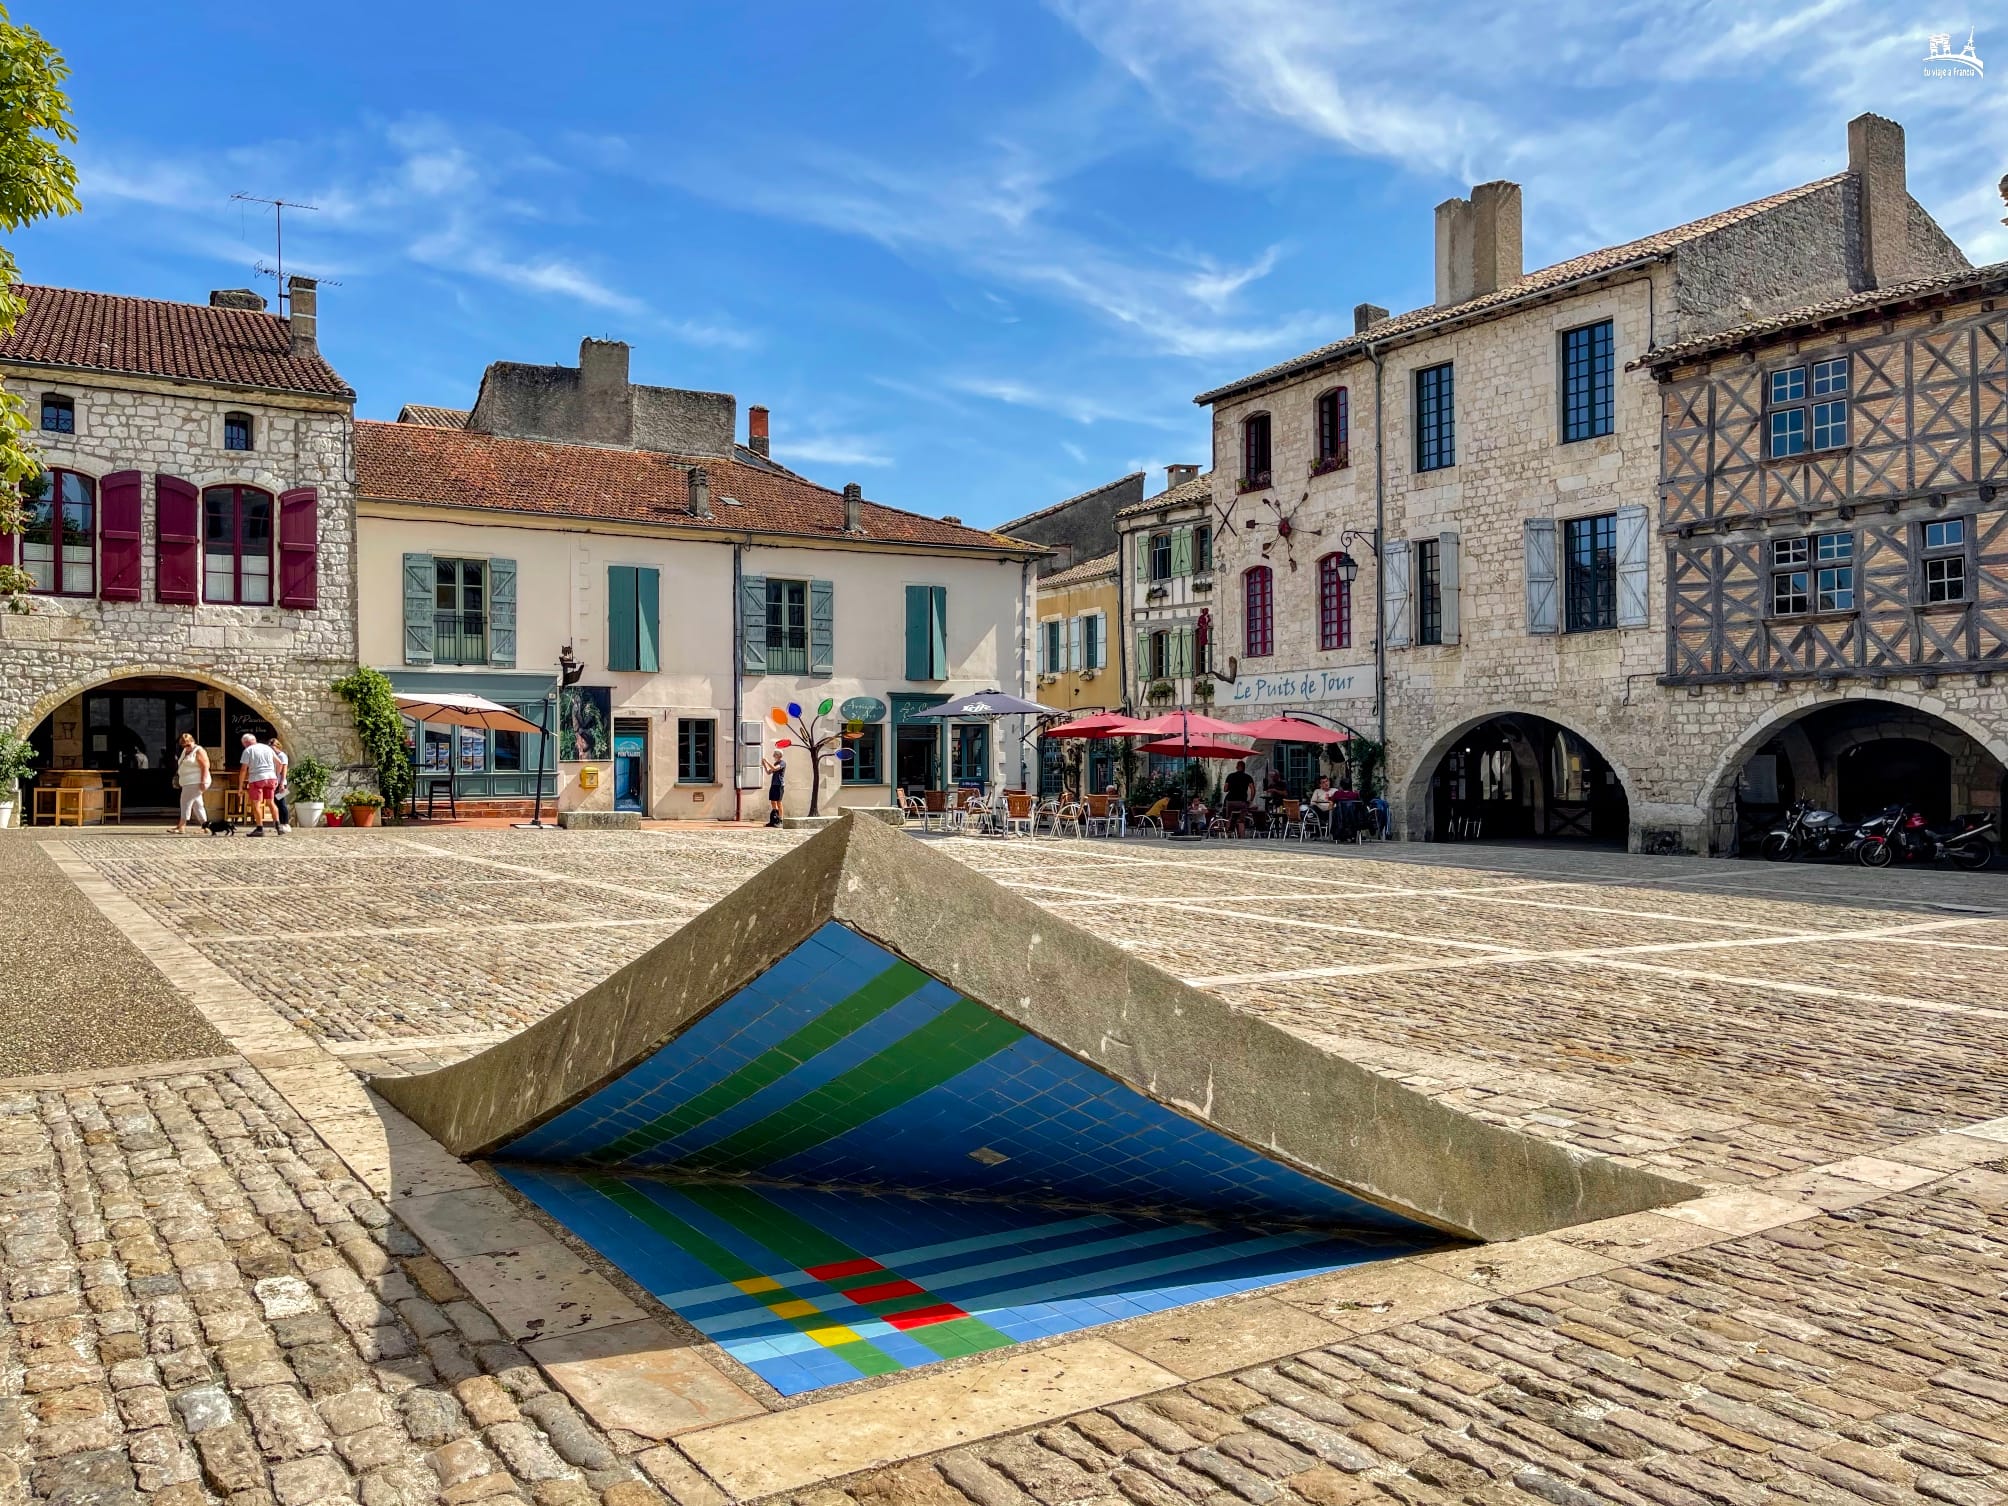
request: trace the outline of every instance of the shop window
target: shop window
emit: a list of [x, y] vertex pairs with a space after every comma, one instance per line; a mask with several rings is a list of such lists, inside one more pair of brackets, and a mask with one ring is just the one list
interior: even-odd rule
[[852, 758], [842, 761], [842, 782], [846, 784], [877, 785], [885, 783], [882, 758], [883, 730], [881, 724], [866, 725], [855, 739], [847, 741], [844, 746], [852, 752]]

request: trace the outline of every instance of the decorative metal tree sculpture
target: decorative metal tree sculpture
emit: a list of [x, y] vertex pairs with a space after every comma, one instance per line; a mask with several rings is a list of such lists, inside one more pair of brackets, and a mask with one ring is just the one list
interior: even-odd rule
[[818, 705], [813, 719], [806, 718], [801, 704], [791, 702], [784, 708], [773, 708], [769, 714], [776, 725], [791, 732], [793, 736], [777, 739], [776, 747], [781, 751], [797, 745], [808, 751], [811, 759], [811, 793], [808, 816], [819, 815], [820, 767], [825, 759], [841, 762], [852, 760], [854, 751], [841, 745], [847, 741], [854, 741], [862, 735], [862, 724], [839, 722], [831, 732], [822, 730], [823, 719], [831, 714], [835, 702], [827, 697]]

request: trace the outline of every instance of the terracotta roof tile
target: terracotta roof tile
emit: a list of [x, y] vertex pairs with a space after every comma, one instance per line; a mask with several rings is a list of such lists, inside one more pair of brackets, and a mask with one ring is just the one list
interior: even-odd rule
[[408, 403], [401, 408], [397, 422], [452, 429], [465, 429], [472, 410], [464, 410], [428, 404]]
[[1807, 305], [1755, 319], [1715, 333], [1652, 349], [1632, 366], [1662, 367], [1800, 327], [1873, 314], [1884, 308], [1927, 297], [1998, 292], [2008, 288], [2008, 261], [1979, 267], [1962, 269]]
[[1436, 325], [1481, 314], [1524, 297], [1664, 255], [1692, 241], [1840, 183], [1848, 176], [1843, 172], [1626, 243], [1585, 254], [1527, 274], [1503, 288], [1448, 307], [1428, 306], [1380, 322], [1371, 328], [1197, 396], [1194, 401], [1203, 405], [1232, 397], [1269, 382], [1322, 366], [1334, 359], [1396, 337], [1421, 335]]
[[[682, 457], [656, 452], [519, 439], [418, 424], [359, 420], [354, 427], [359, 496], [380, 500], [547, 516], [602, 519], [685, 529], [720, 528], [761, 534], [843, 538], [843, 495], [783, 472], [716, 457]], [[866, 501], [862, 519], [866, 539], [1034, 555], [1047, 552], [1040, 546]], [[709, 474], [715, 519], [707, 522], [689, 514], [689, 468], [701, 464]]]
[[1212, 487], [1211, 480], [1212, 472], [1208, 471], [1188, 481], [1118, 510], [1117, 518], [1140, 515], [1167, 507], [1203, 503], [1210, 499]]
[[27, 300], [26, 310], [0, 346], [0, 361], [13, 361], [352, 398], [352, 392], [321, 354], [292, 355], [289, 322], [275, 314], [23, 284], [16, 291]]
[[1040, 589], [1067, 587], [1087, 583], [1114, 575], [1118, 567], [1118, 552], [1111, 552], [1043, 577], [1038, 582]]

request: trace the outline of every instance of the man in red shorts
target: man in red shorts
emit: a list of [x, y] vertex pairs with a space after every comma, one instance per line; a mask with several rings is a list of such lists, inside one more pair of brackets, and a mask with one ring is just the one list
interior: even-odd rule
[[259, 741], [253, 733], [243, 733], [241, 764], [244, 771], [246, 800], [255, 826], [250, 836], [265, 836], [265, 823], [269, 818], [276, 834], [280, 829], [274, 800], [278, 784], [278, 763], [272, 749]]

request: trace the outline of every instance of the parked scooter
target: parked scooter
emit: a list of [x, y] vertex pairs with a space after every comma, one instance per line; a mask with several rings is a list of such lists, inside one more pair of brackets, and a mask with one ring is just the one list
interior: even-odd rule
[[1848, 827], [1835, 812], [1818, 808], [1808, 799], [1800, 798], [1788, 808], [1783, 824], [1765, 836], [1760, 847], [1761, 856], [1772, 861], [1792, 861], [1804, 856], [1827, 857], [1849, 851], [1855, 839]]
[[1989, 834], [1995, 828], [1993, 819], [1970, 815], [1935, 827], [1913, 806], [1890, 806], [1864, 823], [1856, 834], [1856, 855], [1865, 866], [1884, 867], [1898, 861], [1948, 861], [1961, 869], [1976, 870], [1986, 867], [1993, 855]]

